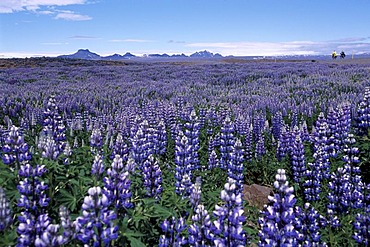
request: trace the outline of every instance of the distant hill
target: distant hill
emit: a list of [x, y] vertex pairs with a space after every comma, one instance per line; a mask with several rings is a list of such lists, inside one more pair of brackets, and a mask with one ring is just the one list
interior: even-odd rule
[[112, 55], [108, 56], [102, 57], [103, 60], [124, 60], [129, 59], [137, 57], [136, 56], [128, 52], [127, 53], [123, 55], [117, 54]]
[[[106, 56], [101, 56], [88, 50], [89, 49], [79, 49], [76, 53], [68, 55], [61, 55], [57, 57], [60, 58], [78, 59], [93, 60], [105, 60], [116, 61], [129, 59], [136, 58], [140, 58], [128, 52], [127, 53], [123, 55], [117, 54], [117, 53], [112, 55]], [[217, 53], [215, 54], [205, 50], [203, 51], [196, 52], [188, 56], [184, 54], [185, 53], [169, 55], [165, 53], [163, 54], [152, 54], [146, 55], [143, 57], [148, 58], [202, 58], [206, 59], [213, 58], [222, 58], [223, 56]]]
[[62, 58], [77, 59], [95, 60], [99, 60], [102, 59], [101, 56], [95, 53], [91, 52], [87, 49], [79, 49], [76, 53], [69, 55], [64, 55], [58, 56], [58, 58]]
[[162, 58], [166, 58], [171, 57], [169, 55], [164, 53], [165, 54], [149, 54], [148, 57]]
[[132, 54], [129, 52], [128, 52], [122, 56], [125, 58], [135, 58], [136, 56]]
[[189, 57], [187, 56], [183, 53], [181, 54], [175, 54], [171, 55], [171, 57], [176, 58], [185, 58]]
[[197, 52], [190, 55], [191, 58], [222, 58], [222, 55], [218, 54], [219, 53], [214, 54], [206, 50], [198, 52]]

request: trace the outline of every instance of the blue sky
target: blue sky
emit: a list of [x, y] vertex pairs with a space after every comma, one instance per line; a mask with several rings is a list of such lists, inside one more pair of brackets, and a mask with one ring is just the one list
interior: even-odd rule
[[364, 0], [349, 1], [344, 0], [186, 0], [0, 0], [0, 57], [9, 57], [52, 56], [75, 53], [80, 47], [102, 55], [132, 53], [138, 55], [156, 53], [176, 54], [181, 53], [190, 54], [196, 51], [207, 50], [224, 55], [280, 55], [303, 54], [329, 54], [334, 50], [343, 50], [348, 54], [370, 52], [370, 1]]

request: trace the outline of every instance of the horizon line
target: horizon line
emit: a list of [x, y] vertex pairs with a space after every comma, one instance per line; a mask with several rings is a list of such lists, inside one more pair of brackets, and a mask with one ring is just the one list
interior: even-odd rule
[[[198, 51], [192, 52], [180, 52], [166, 53], [168, 52], [140, 53], [142, 52], [137, 53], [128, 51], [124, 53], [120, 54], [115, 52], [113, 53], [108, 53], [100, 54], [96, 52], [92, 52], [90, 49], [86, 48], [87, 49], [79, 49], [77, 50], [86, 50], [90, 52], [98, 55], [103, 58], [117, 54], [122, 56], [128, 53], [132, 54], [137, 58], [147, 58], [153, 55], [167, 55], [172, 56], [177, 55], [181, 55], [183, 54], [190, 58], [190, 56], [198, 52], [203, 52], [205, 51], [213, 54], [214, 55], [219, 54], [223, 57], [282, 57], [299, 57], [322, 56], [329, 56], [332, 54], [320, 53], [284, 54], [272, 54], [268, 55], [264, 54], [256, 55], [258, 54], [248, 55], [223, 55], [217, 52], [215, 53], [206, 49]], [[9, 52], [5, 53], [0, 53], [0, 59], [23, 58], [37, 58], [44, 57], [53, 58], [57, 58], [60, 56], [68, 56], [73, 55], [78, 52], [68, 54], [50, 53], [42, 53], [34, 52], [36, 53], [18, 52]], [[359, 52], [355, 53], [347, 53], [347, 55], [365, 55], [370, 53], [364, 52]]]

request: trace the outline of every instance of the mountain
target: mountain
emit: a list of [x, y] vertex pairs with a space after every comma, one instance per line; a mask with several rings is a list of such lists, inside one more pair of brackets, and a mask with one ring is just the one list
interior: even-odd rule
[[148, 57], [162, 58], [166, 58], [171, 57], [169, 55], [164, 53], [165, 54], [149, 54]]
[[171, 57], [176, 58], [185, 58], [189, 57], [187, 56], [183, 53], [181, 54], [175, 54], [171, 55]]
[[123, 55], [117, 54], [109, 55], [111, 56], [102, 57], [102, 59], [107, 60], [123, 60], [130, 59], [136, 57], [136, 56], [128, 52], [127, 53]]
[[91, 52], [87, 49], [79, 49], [76, 53], [69, 55], [64, 55], [58, 56], [58, 58], [62, 58], [77, 59], [95, 60], [99, 60], [103, 58], [99, 55], [95, 53]]
[[113, 55], [102, 57], [102, 59], [107, 60], [120, 60], [125, 59], [124, 56], [123, 56], [119, 54], [113, 54]]
[[[117, 53], [112, 55], [106, 56], [104, 56], [104, 57], [92, 52], [87, 49], [79, 49], [76, 53], [68, 55], [61, 55], [57, 57], [60, 58], [78, 59], [93, 60], [124, 60], [134, 58], [138, 58], [138, 57], [128, 52], [123, 55], [117, 54]], [[188, 56], [184, 54], [185, 53], [169, 55], [165, 53], [163, 54], [153, 54], [145, 55], [142, 57], [151, 58], [202, 58], [206, 59], [215, 58], [222, 58], [223, 56], [219, 54], [218, 53], [214, 54], [206, 50], [202, 51], [196, 52]]]
[[197, 52], [196, 52], [190, 55], [191, 58], [220, 58], [223, 56], [219, 54], [218, 53], [214, 54], [206, 50], [203, 51]]
[[137, 57], [129, 52], [127, 52], [127, 53], [123, 55], [123, 57], [128, 59]]

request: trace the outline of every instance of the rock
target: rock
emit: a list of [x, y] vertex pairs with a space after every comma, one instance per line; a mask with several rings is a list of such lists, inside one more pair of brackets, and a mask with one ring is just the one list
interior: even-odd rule
[[262, 210], [264, 205], [268, 203], [268, 195], [272, 195], [273, 189], [269, 187], [263, 186], [257, 184], [254, 184], [250, 185], [244, 185], [243, 188], [244, 199], [250, 204], [248, 205], [254, 206]]

